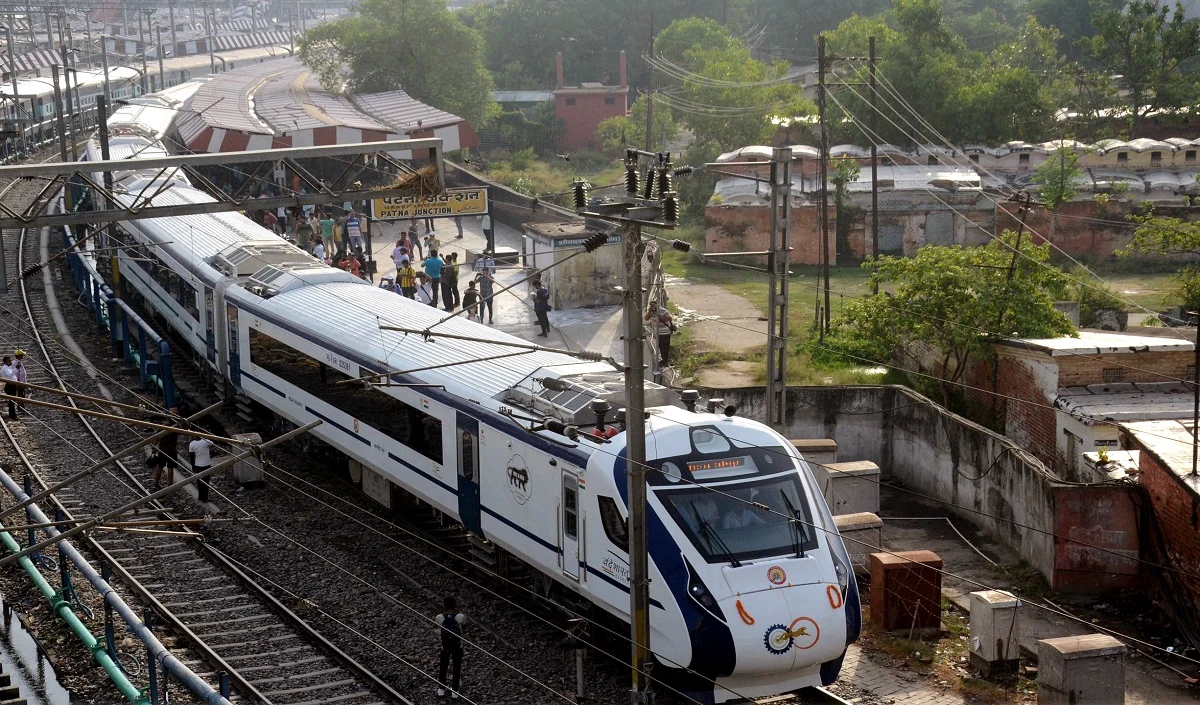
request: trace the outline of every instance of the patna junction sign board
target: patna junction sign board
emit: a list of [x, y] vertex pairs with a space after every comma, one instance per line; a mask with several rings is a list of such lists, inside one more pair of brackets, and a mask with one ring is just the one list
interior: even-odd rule
[[486, 214], [488, 210], [487, 187], [446, 189], [440, 194], [429, 196], [408, 196], [376, 199], [372, 201], [373, 218], [377, 220], [396, 220], [441, 217], [454, 217]]

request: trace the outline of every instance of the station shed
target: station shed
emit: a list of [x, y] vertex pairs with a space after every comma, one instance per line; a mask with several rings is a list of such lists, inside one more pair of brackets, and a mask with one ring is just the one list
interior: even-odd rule
[[623, 263], [622, 236], [618, 231], [610, 234], [607, 243], [594, 252], [581, 254], [567, 261], [567, 257], [577, 253], [587, 239], [598, 232], [582, 222], [553, 223], [549, 222], [530, 222], [523, 225], [523, 242], [527, 266], [538, 269], [554, 266], [543, 275], [543, 282], [549, 287], [552, 307], [556, 310], [616, 305], [622, 302], [620, 287], [625, 285], [625, 268]]

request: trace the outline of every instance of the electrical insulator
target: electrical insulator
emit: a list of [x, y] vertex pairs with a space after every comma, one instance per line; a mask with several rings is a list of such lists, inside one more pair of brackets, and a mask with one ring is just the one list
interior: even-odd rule
[[581, 179], [577, 179], [572, 182], [573, 200], [574, 206], [577, 211], [582, 211], [586, 209], [588, 197], [588, 186], [587, 182]]
[[691, 251], [691, 244], [682, 240], [676, 239], [671, 242], [671, 246], [674, 250], [686, 253]]
[[588, 252], [593, 252], [606, 244], [608, 237], [606, 233], [596, 233], [588, 238], [584, 243], [584, 249]]
[[636, 164], [627, 164], [626, 169], [625, 181], [627, 194], [633, 196], [637, 196], [639, 192], [639, 175], [637, 171]]
[[676, 168], [671, 171], [674, 176], [679, 176], [692, 174], [694, 172], [695, 168], [691, 166], [683, 166], [685, 167]]
[[669, 191], [661, 201], [663, 217], [666, 222], [678, 222], [679, 206], [677, 194]]
[[662, 197], [673, 190], [672, 185], [672, 174], [670, 169], [666, 167], [658, 169], [658, 192], [661, 198]]
[[653, 195], [653, 190], [655, 183], [655, 174], [653, 168], [648, 168], [646, 173], [645, 180], [642, 187], [642, 198], [645, 200], [650, 200]]

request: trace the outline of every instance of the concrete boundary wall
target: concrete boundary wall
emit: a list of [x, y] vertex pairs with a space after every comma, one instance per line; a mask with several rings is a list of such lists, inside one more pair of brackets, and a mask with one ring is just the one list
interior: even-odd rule
[[[908, 488], [956, 506], [946, 506], [946, 512], [970, 522], [993, 539], [1004, 544], [1046, 577], [1054, 589], [1096, 593], [1138, 585], [1138, 520], [1131, 487], [1119, 485], [1065, 483], [1013, 441], [949, 411], [904, 386], [789, 387], [786, 435], [791, 438], [832, 438], [838, 442], [838, 460], [872, 460], [880, 466], [883, 481], [898, 480]], [[707, 396], [721, 396], [750, 418], [765, 419], [765, 394], [762, 388], [708, 390]], [[1088, 544], [1084, 546], [1056, 535]]]

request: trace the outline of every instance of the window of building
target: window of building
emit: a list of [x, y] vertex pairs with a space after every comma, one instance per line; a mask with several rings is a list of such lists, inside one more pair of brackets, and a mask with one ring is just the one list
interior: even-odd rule
[[1186, 380], [1194, 380], [1196, 373], [1196, 367], [1193, 363], [1193, 365], [1188, 365], [1186, 369], [1185, 376]]
[[598, 502], [601, 521], [606, 536], [613, 545], [628, 552], [628, 541], [627, 522], [621, 515], [614, 498], [605, 496], [598, 496]]
[[1021, 154], [1017, 156], [1020, 165], [1028, 165], [1030, 162], [1030, 154]]
[[568, 106], [572, 106], [576, 105], [576, 99], [574, 98], [566, 98], [564, 103]]
[[1193, 163], [1196, 161], [1197, 151], [1195, 150], [1185, 150], [1185, 163]]
[[1128, 152], [1117, 152], [1117, 163], [1128, 163]]
[[1123, 382], [1125, 370], [1119, 367], [1117, 368], [1102, 368], [1102, 381], [1105, 383], [1116, 383]]
[[335, 384], [350, 377], [259, 330], [251, 328], [249, 332], [250, 361], [290, 384], [321, 399], [332, 406], [358, 419], [371, 419], [370, 425], [411, 450], [439, 464], [443, 463], [442, 424], [440, 420], [399, 400], [376, 387], [365, 388], [359, 384]]
[[931, 154], [927, 158], [927, 165], [937, 165], [938, 162], [936, 156]]
[[615, 105], [615, 97], [605, 97], [604, 101], [606, 105]]
[[1150, 160], [1152, 164], [1160, 164], [1162, 161], [1162, 151], [1152, 151]]

